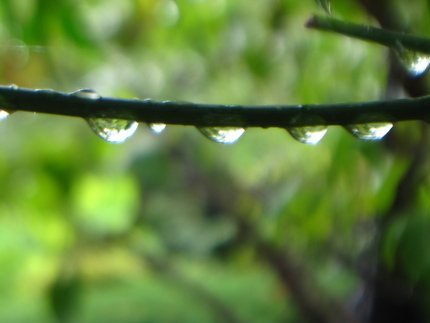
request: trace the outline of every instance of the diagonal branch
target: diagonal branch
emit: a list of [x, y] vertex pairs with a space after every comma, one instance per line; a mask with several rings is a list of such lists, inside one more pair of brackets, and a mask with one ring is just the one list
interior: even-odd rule
[[255, 229], [251, 222], [240, 216], [235, 216], [240, 228], [253, 244], [260, 255], [272, 268], [276, 273], [287, 290], [289, 290], [297, 305], [309, 322], [328, 323], [335, 323], [339, 322], [346, 323], [361, 323], [360, 319], [345, 305], [334, 299], [318, 286], [312, 283], [313, 277], [307, 272], [306, 267], [299, 263], [295, 257], [289, 253], [288, 248], [279, 249], [263, 239]]
[[368, 26], [351, 23], [328, 17], [323, 17], [315, 15], [316, 16], [311, 16], [306, 25], [307, 27], [332, 32], [367, 41], [375, 43], [392, 48], [403, 47], [418, 52], [430, 54], [430, 39], [428, 38], [405, 34]]

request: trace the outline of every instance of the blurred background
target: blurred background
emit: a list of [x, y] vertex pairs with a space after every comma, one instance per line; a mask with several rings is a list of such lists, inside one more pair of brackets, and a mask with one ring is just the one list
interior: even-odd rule
[[[427, 322], [430, 291], [430, 188], [427, 126], [416, 122], [398, 123], [382, 142], [359, 141], [340, 127], [332, 127], [317, 146], [307, 146], [296, 141], [283, 129], [249, 129], [237, 143], [228, 146], [210, 142], [192, 127], [169, 126], [158, 136], [143, 124], [132, 138], [122, 145], [108, 144], [95, 135], [83, 119], [17, 112], [0, 123], [0, 322], [336, 322]], [[269, 0], [1, 0], [0, 5], [0, 84], [71, 92], [86, 87], [106, 96], [230, 104], [292, 104], [366, 101], [427, 94], [428, 76], [409, 79], [389, 52], [379, 46], [303, 27], [311, 13], [325, 14], [315, 1]], [[428, 1], [332, 0], [331, 7], [335, 18], [424, 35], [430, 33]]]

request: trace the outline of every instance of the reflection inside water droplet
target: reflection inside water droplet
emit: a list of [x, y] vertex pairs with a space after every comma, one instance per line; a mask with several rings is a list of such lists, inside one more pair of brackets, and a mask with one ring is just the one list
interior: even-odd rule
[[327, 127], [322, 125], [320, 126], [315, 126], [295, 127], [291, 127], [287, 128], [287, 130], [293, 138], [302, 143], [304, 143], [314, 145], [316, 144], [323, 138], [327, 131]]
[[201, 133], [209, 139], [213, 141], [218, 143], [229, 144], [235, 143], [243, 134], [246, 130], [244, 128], [236, 127], [202, 127], [198, 128]]
[[430, 64], [430, 56], [421, 53], [406, 49], [399, 43], [395, 51], [401, 63], [407, 71], [410, 76], [416, 77], [422, 74], [426, 71]]
[[138, 123], [134, 121], [118, 119], [89, 118], [88, 117], [87, 121], [91, 128], [98, 136], [107, 141], [111, 143], [121, 143], [128, 139], [134, 134], [138, 127]]
[[352, 135], [359, 139], [366, 140], [380, 140], [392, 129], [393, 125], [392, 123], [386, 123], [382, 122], [376, 123], [369, 123], [359, 124], [347, 125], [346, 128]]
[[100, 93], [99, 95], [96, 91], [89, 89], [81, 89], [77, 91], [70, 93], [70, 95], [81, 98], [91, 99], [96, 100], [101, 98]]
[[148, 126], [155, 134], [159, 134], [163, 132], [165, 130], [166, 126], [166, 124], [162, 123], [149, 123]]
[[330, 0], [315, 0], [318, 5], [329, 15], [331, 15], [331, 4]]

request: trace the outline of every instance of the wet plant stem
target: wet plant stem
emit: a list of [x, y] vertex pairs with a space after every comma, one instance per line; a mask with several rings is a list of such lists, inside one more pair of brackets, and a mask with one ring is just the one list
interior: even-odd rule
[[0, 108], [9, 112], [20, 111], [44, 113], [85, 118], [98, 118], [121, 119], [150, 123], [159, 123], [205, 127], [298, 127], [320, 125], [343, 125], [373, 122], [394, 122], [406, 120], [430, 120], [430, 96], [411, 99], [349, 103], [305, 105], [228, 105], [188, 103], [168, 101], [160, 102], [149, 100], [123, 99], [104, 97], [97, 99], [80, 98], [69, 94], [50, 90], [36, 90], [8, 87], [0, 87]]
[[332, 32], [382, 45], [392, 48], [405, 48], [423, 53], [430, 54], [430, 39], [428, 38], [410, 35], [373, 27], [351, 23], [328, 17], [324, 17], [315, 15], [310, 17], [306, 24], [306, 27], [312, 28], [324, 31]]

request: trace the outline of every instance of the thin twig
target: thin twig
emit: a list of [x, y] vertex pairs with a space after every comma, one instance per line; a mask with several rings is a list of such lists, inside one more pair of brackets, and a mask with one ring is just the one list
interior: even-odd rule
[[328, 17], [323, 17], [315, 15], [310, 17], [305, 27], [314, 28], [320, 30], [332, 32], [367, 41], [375, 43], [392, 48], [406, 48], [418, 52], [430, 54], [430, 39], [428, 38], [410, 35], [373, 27], [351, 23]]
[[104, 97], [94, 99], [78, 97], [70, 94], [48, 90], [34, 90], [10, 87], [0, 87], [0, 108], [9, 112], [20, 111], [35, 112], [86, 118], [103, 118], [133, 120], [140, 122], [198, 126], [227, 127], [291, 127], [321, 125], [345, 125], [358, 123], [379, 122], [394, 122], [406, 120], [430, 120], [430, 96], [420, 98], [350, 103], [303, 105], [230, 105], [188, 103], [168, 101], [160, 102], [149, 100], [123, 99]]

